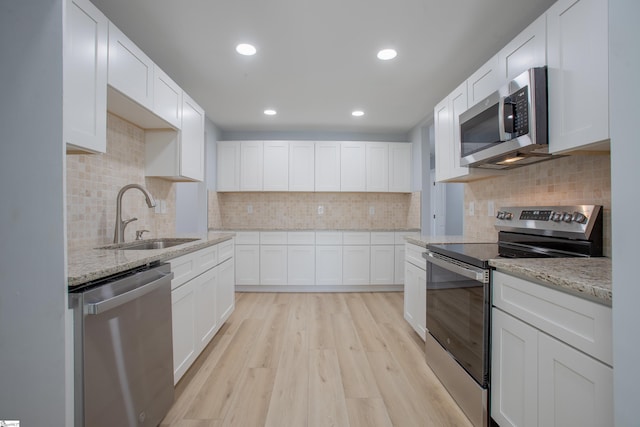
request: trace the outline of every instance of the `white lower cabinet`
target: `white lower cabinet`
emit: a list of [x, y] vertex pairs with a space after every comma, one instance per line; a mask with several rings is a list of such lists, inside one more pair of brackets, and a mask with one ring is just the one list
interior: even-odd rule
[[[493, 289], [491, 369], [491, 416], [501, 426], [613, 426], [613, 369], [601, 359], [609, 359], [610, 340], [599, 331], [610, 329], [610, 308], [593, 302], [498, 272], [494, 272]], [[575, 343], [570, 345], [562, 340], [566, 340]], [[561, 333], [567, 335], [560, 340]], [[520, 317], [529, 317], [524, 321]]]
[[235, 267], [236, 285], [256, 285], [260, 284], [260, 246], [256, 244], [254, 245], [243, 245], [237, 244], [235, 248]]
[[287, 245], [260, 245], [260, 284], [265, 285], [287, 285]]
[[343, 257], [342, 266], [343, 276], [342, 285], [368, 285], [370, 281], [370, 246], [343, 246]]
[[172, 282], [172, 328], [173, 340], [174, 384], [177, 383], [207, 345], [230, 315], [235, 305], [235, 281], [233, 265], [233, 258], [228, 258], [222, 263], [218, 265], [218, 245], [228, 245], [228, 241], [223, 243], [178, 257], [169, 261], [175, 276]]
[[404, 285], [404, 318], [412, 327], [424, 341], [426, 338], [426, 271], [410, 262], [405, 262]]
[[394, 248], [395, 253], [394, 260], [394, 284], [404, 284], [405, 262], [405, 249], [404, 245], [395, 245]]
[[343, 256], [343, 247], [334, 245], [316, 246], [316, 285], [338, 285], [342, 284]]
[[180, 379], [195, 360], [197, 356], [196, 327], [196, 283], [191, 281], [171, 292], [172, 305], [172, 326], [173, 348], [174, 378], [174, 385]]
[[315, 285], [315, 247], [310, 245], [291, 245], [287, 247], [287, 277], [289, 285]]
[[370, 265], [370, 283], [376, 285], [389, 285], [395, 283], [395, 245], [373, 245], [370, 249], [371, 256]]

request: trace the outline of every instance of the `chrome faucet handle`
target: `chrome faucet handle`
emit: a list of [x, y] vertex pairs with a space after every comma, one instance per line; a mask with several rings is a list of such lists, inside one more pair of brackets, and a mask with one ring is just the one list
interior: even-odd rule
[[143, 234], [145, 232], [149, 232], [149, 230], [144, 229], [142, 230], [136, 230], [136, 236], [135, 240], [142, 240]]

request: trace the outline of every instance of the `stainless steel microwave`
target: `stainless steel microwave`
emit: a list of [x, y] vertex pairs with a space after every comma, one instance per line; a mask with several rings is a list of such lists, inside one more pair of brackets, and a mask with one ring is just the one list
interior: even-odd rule
[[530, 68], [459, 116], [461, 154], [460, 165], [465, 166], [498, 169], [508, 169], [549, 159], [548, 148], [547, 76], [546, 67]]

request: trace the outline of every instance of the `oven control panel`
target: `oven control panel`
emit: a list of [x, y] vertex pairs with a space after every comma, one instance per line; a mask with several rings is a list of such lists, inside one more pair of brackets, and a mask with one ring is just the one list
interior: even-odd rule
[[557, 234], [566, 237], [573, 237], [581, 239], [587, 239], [597, 221], [602, 221], [602, 205], [577, 205], [573, 206], [516, 207], [503, 207], [497, 211], [495, 227], [500, 231], [507, 231], [551, 235]]

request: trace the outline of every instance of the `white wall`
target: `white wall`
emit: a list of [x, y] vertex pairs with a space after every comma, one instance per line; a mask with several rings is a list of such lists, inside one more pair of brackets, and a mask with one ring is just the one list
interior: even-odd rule
[[3, 0], [0, 4], [0, 76], [3, 86], [0, 102], [0, 201], [0, 374], [0, 419], [20, 420], [23, 426], [64, 426], [67, 422], [67, 403], [71, 400], [64, 391], [68, 388], [65, 355], [66, 344], [69, 338], [65, 336], [66, 286], [64, 165], [65, 161], [62, 139], [62, 0]]
[[640, 14], [640, 2], [627, 0], [609, 0], [610, 64], [611, 173], [612, 183], [612, 236], [614, 379], [615, 426], [639, 426], [638, 403], [638, 387], [640, 383], [640, 335], [638, 331], [640, 316], [638, 309], [640, 302], [640, 277], [638, 273], [638, 243], [640, 239], [638, 224], [638, 214], [640, 207], [637, 186], [640, 181], [640, 146], [637, 123], [640, 112], [638, 104], [640, 89], [637, 83], [640, 66], [640, 30], [636, 21]]

